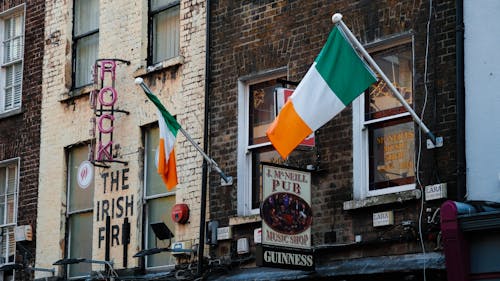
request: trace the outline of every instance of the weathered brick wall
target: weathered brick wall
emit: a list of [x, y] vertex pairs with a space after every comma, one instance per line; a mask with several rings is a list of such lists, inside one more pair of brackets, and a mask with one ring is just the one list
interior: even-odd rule
[[[157, 121], [156, 108], [147, 98], [140, 87], [134, 84], [135, 77], [142, 77], [170, 112], [198, 143], [203, 144], [204, 107], [205, 13], [204, 1], [180, 1], [180, 58], [165, 62], [166, 66], [153, 72], [147, 71], [147, 1], [140, 0], [120, 1], [105, 0], [100, 2], [99, 58], [116, 58], [130, 61], [130, 65], [118, 62], [115, 87], [118, 93], [116, 108], [129, 111], [128, 115], [115, 113], [113, 142], [120, 145], [118, 153], [120, 160], [128, 161], [128, 189], [112, 194], [103, 192], [104, 181], [103, 174], [120, 170], [125, 166], [113, 163], [109, 169], [95, 168], [94, 212], [98, 201], [129, 195], [134, 197], [134, 215], [130, 217], [131, 229], [131, 240], [128, 250], [128, 268], [139, 267], [139, 259], [131, 257], [142, 249], [143, 150], [143, 144], [141, 128]], [[89, 106], [88, 94], [84, 93], [75, 98], [69, 98], [71, 83], [71, 57], [72, 1], [48, 1], [47, 8], [45, 46], [42, 116], [42, 141], [39, 213], [44, 222], [38, 224], [38, 230], [47, 234], [39, 238], [37, 252], [37, 266], [50, 267], [53, 262], [63, 257], [65, 249], [66, 175], [64, 148], [77, 143], [89, 140], [90, 118], [94, 115]], [[198, 237], [199, 209], [199, 197], [202, 157], [179, 131], [175, 148], [179, 181], [176, 192], [177, 203], [187, 203], [190, 208], [190, 224], [176, 225], [174, 236], [177, 241], [187, 240], [196, 243]], [[104, 260], [104, 250], [98, 247], [98, 227], [102, 227], [102, 222], [94, 220], [93, 239], [93, 259]], [[110, 255], [117, 269], [123, 268], [121, 247], [112, 247]], [[111, 224], [121, 224], [120, 220], [115, 219]], [[164, 214], [165, 219], [170, 219], [170, 214]]]
[[[210, 197], [212, 218], [220, 220], [224, 226], [228, 224], [228, 217], [236, 216], [236, 193], [238, 181], [236, 177], [238, 124], [237, 81], [239, 77], [285, 66], [288, 68], [288, 79], [294, 81], [301, 79], [322, 47], [332, 27], [331, 17], [334, 12], [343, 13], [345, 22], [362, 43], [368, 43], [403, 32], [412, 31], [415, 39], [415, 87], [416, 111], [420, 114], [426, 96], [423, 84], [426, 32], [429, 13], [428, 1], [289, 1], [212, 1], [211, 31], [211, 48], [210, 135], [212, 156], [225, 168], [227, 173], [235, 176], [235, 185], [228, 187], [220, 187], [218, 177], [212, 177]], [[406, 220], [417, 223], [421, 201], [415, 200], [400, 204], [356, 210], [347, 212], [343, 210], [342, 203], [353, 199], [352, 134], [352, 111], [349, 107], [319, 130], [317, 136], [321, 172], [313, 173], [312, 206], [314, 215], [313, 230], [313, 244], [318, 245], [331, 242], [330, 231], [336, 232], [336, 243], [352, 242], [357, 234], [363, 235], [363, 239], [373, 240], [382, 235], [389, 236], [396, 233], [400, 225], [392, 232], [385, 233], [386, 229], [374, 229], [372, 225], [372, 213], [390, 208], [394, 211], [397, 225]], [[429, 51], [427, 71], [427, 105], [425, 109], [424, 121], [436, 135], [444, 137], [445, 147], [431, 151], [427, 150], [423, 141], [420, 171], [422, 184], [426, 185], [438, 182], [447, 182], [449, 191], [452, 197], [455, 186], [455, 141], [454, 30], [454, 1], [442, 1], [434, 4], [429, 36]], [[420, 251], [416, 237], [412, 235], [411, 244], [374, 245], [372, 250], [379, 254], [414, 252]], [[439, 202], [425, 204], [435, 209]], [[374, 254], [367, 250], [366, 255]]]
[[[38, 173], [40, 146], [40, 136], [41, 92], [44, 25], [45, 1], [2, 1], [0, 8], [0, 13], [25, 3], [25, 34], [22, 94], [22, 113], [12, 116], [0, 119], [0, 161], [17, 157], [20, 157], [20, 167], [19, 190], [17, 225], [31, 225], [35, 231], [37, 216]], [[34, 238], [32, 242], [18, 242], [17, 250], [20, 255], [25, 255], [27, 259], [25, 263], [34, 262], [36, 242]], [[23, 276], [18, 275], [16, 279], [29, 280], [31, 274], [22, 274]]]

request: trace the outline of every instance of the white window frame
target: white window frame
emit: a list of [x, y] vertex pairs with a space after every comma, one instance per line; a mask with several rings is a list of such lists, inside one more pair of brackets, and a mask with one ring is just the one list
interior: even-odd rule
[[238, 140], [237, 173], [238, 182], [237, 189], [237, 214], [240, 216], [247, 216], [259, 214], [260, 210], [257, 208], [252, 210], [252, 154], [250, 150], [268, 146], [272, 146], [271, 142], [262, 143], [254, 145], [248, 145], [249, 141], [249, 128], [250, 124], [249, 115], [249, 91], [250, 85], [278, 78], [283, 76], [287, 76], [287, 68], [283, 67], [277, 69], [266, 71], [253, 75], [245, 76], [238, 79]]
[[[14, 199], [13, 218], [13, 222], [8, 223], [0, 224], [0, 228], [3, 234], [3, 229], [9, 229], [13, 232], [15, 227], [17, 226], [18, 205], [19, 187], [20, 163], [20, 158], [18, 157], [16, 158], [0, 161], [0, 169], [3, 169], [8, 166], [15, 165], [16, 174], [15, 176]], [[7, 251], [4, 256], [0, 257], [1, 258], [5, 258], [6, 262], [1, 264], [11, 264], [16, 262], [8, 262], [8, 258], [11, 252]], [[8, 213], [7, 204], [4, 205], [6, 209], [4, 213], [4, 222], [6, 222]], [[5, 181], [6, 179], [5, 185], [7, 188], [8, 180], [8, 169], [6, 175]], [[13, 254], [15, 257], [16, 247], [16, 243], [14, 240], [14, 245]], [[5, 195], [5, 204], [7, 201], [7, 192]], [[3, 247], [3, 236], [1, 244], [0, 242], [0, 247]], [[8, 239], [5, 243], [11, 243]]]
[[[25, 27], [25, 3], [16, 7], [10, 9], [1, 13], [0, 14], [0, 32], [1, 36], [2, 44], [0, 44], [1, 64], [0, 73], [0, 114], [20, 109], [22, 104], [22, 88], [24, 63]], [[8, 19], [19, 17], [18, 16], [22, 17], [21, 35], [17, 36], [21, 38], [20, 54], [20, 58], [5, 62], [5, 53], [4, 43], [7, 41], [4, 37], [5, 21]], [[6, 84], [7, 68], [12, 67], [16, 67], [16, 65], [21, 68], [21, 76], [18, 84], [13, 83], [16, 79], [14, 73], [13, 78], [14, 80], [11, 86], [13, 89], [16, 85], [20, 87], [19, 94], [19, 104], [13, 104], [12, 108], [5, 109], [5, 103], [6, 95], [5, 90]], [[13, 102], [16, 98], [14, 93]], [[11, 40], [15, 38], [14, 37], [9, 39]]]
[[[416, 188], [416, 183], [374, 190], [369, 191], [369, 137], [367, 125], [370, 124], [391, 120], [411, 115], [407, 112], [367, 121], [365, 119], [365, 94], [362, 94], [352, 102], [353, 142], [353, 196], [355, 200], [361, 200], [369, 197], [382, 195], [411, 190]], [[365, 46], [366, 49], [371, 52], [387, 49], [401, 45], [411, 43], [412, 46], [413, 66], [412, 74], [415, 78], [415, 66], [414, 39], [410, 32], [389, 39], [378, 42], [370, 46]], [[415, 101], [415, 88], [413, 83], [413, 98]]]
[[[158, 126], [155, 127], [148, 127], [143, 130], [144, 134], [144, 168], [143, 173], [144, 177], [143, 190], [143, 215], [144, 227], [143, 225], [144, 233], [144, 240], [143, 244], [146, 250], [149, 241], [149, 234], [150, 229], [149, 224], [150, 224], [149, 217], [148, 203], [155, 199], [163, 198], [172, 196], [176, 196], [176, 189], [169, 191], [165, 188], [165, 192], [152, 195], [147, 195], [147, 185], [148, 183], [147, 170], [152, 168], [148, 166], [148, 145], [148, 137], [150, 137], [150, 131], [155, 128], [158, 128]], [[176, 263], [168, 264], [160, 266], [156, 266], [148, 267], [148, 256], [146, 256], [144, 265], [147, 270], [151, 270], [155, 271], [158, 270], [171, 269], [175, 267]], [[171, 243], [175, 243], [175, 237], [171, 238]], [[174, 233], [176, 229], [170, 229], [171, 232]], [[153, 169], [157, 169], [154, 166]], [[159, 244], [158, 247], [162, 247]]]

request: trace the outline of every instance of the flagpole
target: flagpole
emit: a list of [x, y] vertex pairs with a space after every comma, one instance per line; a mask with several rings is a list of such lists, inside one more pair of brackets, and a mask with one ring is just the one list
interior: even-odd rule
[[[370, 65], [381, 77], [387, 85], [394, 95], [411, 115], [413, 119], [427, 135], [429, 137], [433, 144], [437, 146], [436, 138], [432, 132], [428, 128], [403, 97], [369, 54], [362, 45], [352, 33], [342, 20], [342, 15], [339, 13], [335, 13], [332, 17], [332, 22], [339, 25], [350, 40], [361, 53]], [[441, 143], [443, 138], [440, 138]]]
[[[218, 164], [203, 151], [203, 150], [182, 127], [179, 127], [179, 130], [193, 146], [197, 149], [207, 162], [210, 167], [218, 173], [223, 179], [226, 183], [230, 183], [232, 181], [232, 177], [228, 176], [226, 176], [224, 172], [219, 168]], [[135, 83], [139, 85], [146, 92], [152, 93], [152, 92], [149, 88], [144, 82], [142, 78], [135, 78]]]

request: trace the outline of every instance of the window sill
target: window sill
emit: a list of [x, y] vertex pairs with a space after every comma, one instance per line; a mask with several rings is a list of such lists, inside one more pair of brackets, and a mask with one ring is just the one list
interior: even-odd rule
[[138, 77], [146, 75], [155, 72], [166, 69], [181, 66], [184, 62], [184, 57], [182, 56], [178, 56], [163, 61], [147, 67], [142, 66], [136, 70], [133, 74], [134, 77]]
[[59, 101], [60, 102], [67, 102], [80, 97], [84, 96], [88, 94], [94, 90], [94, 85], [88, 85], [75, 89], [74, 89], [67, 93], [63, 93], [60, 98]]
[[343, 204], [343, 210], [353, 210], [388, 204], [395, 203], [401, 203], [405, 201], [415, 200], [421, 198], [421, 191], [418, 189], [413, 189], [411, 190], [382, 195], [369, 197], [364, 199], [358, 200], [345, 201]]
[[9, 117], [23, 113], [22, 109], [20, 106], [19, 108], [2, 113], [0, 113], [0, 119], [6, 118]]
[[259, 214], [254, 214], [256, 215], [244, 216], [230, 217], [229, 220], [229, 226], [232, 226], [246, 224], [252, 223], [261, 222], [261, 218]]

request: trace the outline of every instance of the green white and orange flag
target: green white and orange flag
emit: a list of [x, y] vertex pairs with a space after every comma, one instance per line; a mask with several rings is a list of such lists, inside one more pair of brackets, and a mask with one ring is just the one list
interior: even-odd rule
[[373, 83], [377, 81], [375, 74], [360, 57], [347, 39], [340, 27], [336, 26], [331, 32], [326, 43], [318, 56], [294, 92], [266, 132], [267, 135], [275, 148], [284, 159], [298, 146], [303, 139], [322, 126], [340, 112]]
[[157, 170], [167, 187], [167, 191], [172, 189], [178, 184], [176, 168], [176, 162], [174, 148], [174, 144], [176, 139], [177, 133], [181, 126], [177, 121], [166, 109], [161, 103], [157, 97], [148, 90], [144, 89], [148, 98], [155, 104], [158, 109], [158, 119], [160, 135], [156, 166], [157, 166]]

